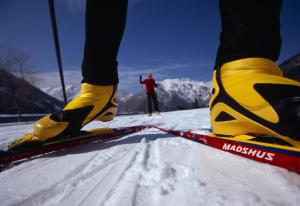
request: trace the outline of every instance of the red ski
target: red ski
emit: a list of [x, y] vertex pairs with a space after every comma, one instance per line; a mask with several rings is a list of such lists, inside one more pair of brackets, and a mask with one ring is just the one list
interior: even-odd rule
[[156, 128], [162, 131], [194, 141], [218, 149], [235, 154], [254, 160], [264, 163], [266, 163], [287, 169], [300, 174], [300, 148], [290, 148], [286, 147], [286, 149], [279, 148], [275, 146], [274, 147], [262, 145], [255, 144], [247, 142], [243, 142], [232, 140], [229, 138], [220, 138], [212, 136], [176, 130], [169, 129], [165, 128], [161, 128], [156, 126]]
[[30, 144], [26, 144], [19, 147], [9, 149], [5, 151], [0, 151], [0, 165], [5, 165], [12, 162], [23, 159], [28, 158], [35, 156], [57, 151], [66, 149], [91, 142], [99, 142], [116, 138], [126, 135], [130, 134], [135, 133], [144, 129], [152, 127], [149, 125], [141, 125], [139, 126], [134, 126], [130, 127], [118, 128], [113, 129], [107, 128], [94, 129], [89, 131], [83, 131], [80, 135], [72, 137], [58, 139], [41, 142], [34, 142]]

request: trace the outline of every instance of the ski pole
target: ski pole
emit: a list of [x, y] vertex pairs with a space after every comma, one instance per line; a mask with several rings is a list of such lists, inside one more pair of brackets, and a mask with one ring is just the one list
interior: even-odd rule
[[143, 98], [144, 100], [142, 101], [144, 105], [144, 112], [146, 115], [147, 111], [147, 97], [144, 90], [144, 86], [142, 84], [141, 86], [141, 90], [143, 94], [142, 96], [145, 98]]
[[57, 27], [56, 20], [55, 9], [53, 0], [48, 0], [50, 13], [51, 18], [52, 28], [54, 40], [56, 52], [56, 54], [59, 70], [60, 77], [62, 88], [64, 100], [64, 103], [67, 104], [67, 98], [66, 94], [65, 85], [64, 79], [62, 62], [61, 57], [59, 42]]

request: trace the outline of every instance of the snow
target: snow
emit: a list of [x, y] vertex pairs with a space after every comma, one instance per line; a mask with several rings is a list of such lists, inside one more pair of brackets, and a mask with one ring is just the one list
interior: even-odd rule
[[[69, 205], [142, 206], [165, 205], [171, 206], [186, 205], [192, 206], [207, 205], [295, 205], [299, 205], [300, 199], [300, 176], [287, 170], [260, 163], [218, 150], [178, 137], [173, 136], [154, 129], [150, 129], [103, 143], [93, 143], [38, 157], [16, 164], [4, 169], [0, 174], [0, 198], [1, 206], [12, 205]], [[116, 127], [155, 123], [165, 127], [183, 130], [191, 130], [195, 132], [205, 132], [210, 126], [208, 108], [164, 113], [150, 117], [145, 115], [117, 116], [114, 121], [106, 123], [95, 122], [88, 125], [86, 129], [97, 127]], [[1, 143], [6, 142], [30, 130], [31, 124], [0, 127]]]
[[129, 94], [124, 96], [119, 99], [123, 102], [126, 102], [135, 94], [131, 93]]
[[199, 98], [200, 97], [203, 99], [208, 99], [210, 98], [210, 94], [211, 82], [196, 81], [188, 78], [183, 78], [179, 79], [166, 79], [160, 82], [159, 81], [160, 88], [170, 94], [176, 94], [187, 101], [192, 102]]
[[[64, 99], [63, 95], [62, 88], [61, 86], [48, 86], [50, 87], [45, 87], [41, 88], [41, 90], [53, 97], [59, 100], [63, 101]], [[77, 87], [73, 85], [65, 85], [66, 93], [68, 100], [72, 100], [74, 98], [78, 95], [80, 91], [80, 87], [79, 86]]]
[[[55, 71], [44, 72], [40, 73], [35, 73], [33, 76], [38, 77], [38, 81], [34, 81], [33, 84], [40, 89], [51, 96], [60, 100], [63, 101], [63, 96], [60, 79], [59, 72], [55, 70]], [[73, 69], [75, 70], [65, 70], [64, 72], [64, 76], [66, 93], [68, 100], [70, 100], [76, 96], [79, 93], [80, 89], [80, 82], [82, 78], [81, 71], [80, 69], [76, 68]]]

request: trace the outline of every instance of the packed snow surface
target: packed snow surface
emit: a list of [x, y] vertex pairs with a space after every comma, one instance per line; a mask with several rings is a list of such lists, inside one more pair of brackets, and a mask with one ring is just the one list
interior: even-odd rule
[[[45, 155], [17, 163], [6, 168], [0, 173], [0, 205], [57, 205], [74, 206], [78, 205], [123, 206], [151, 206], [160, 205], [164, 206], [235, 205], [263, 205], [293, 205], [298, 206], [300, 201], [300, 176], [284, 169], [260, 163], [218, 150], [178, 137], [173, 136], [154, 129], [149, 129], [103, 143], [92, 143]], [[149, 117], [145, 115], [125, 116], [116, 117], [114, 121], [107, 123], [93, 123], [87, 126], [86, 129], [97, 127], [117, 127], [156, 123], [164, 127], [183, 130], [191, 130], [195, 132], [206, 132], [210, 126], [208, 109], [191, 110], [163, 113], [159, 116]], [[5, 126], [0, 126], [1, 142], [5, 142], [17, 137], [30, 130], [33, 125], [23, 124], [25, 125]]]

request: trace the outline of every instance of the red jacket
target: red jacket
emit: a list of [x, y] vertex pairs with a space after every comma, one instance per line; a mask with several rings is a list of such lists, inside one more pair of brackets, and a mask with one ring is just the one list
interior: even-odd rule
[[149, 79], [141, 80], [140, 78], [140, 84], [145, 84], [146, 86], [146, 93], [154, 93], [155, 91], [155, 87], [157, 87], [157, 86], [154, 79]]

